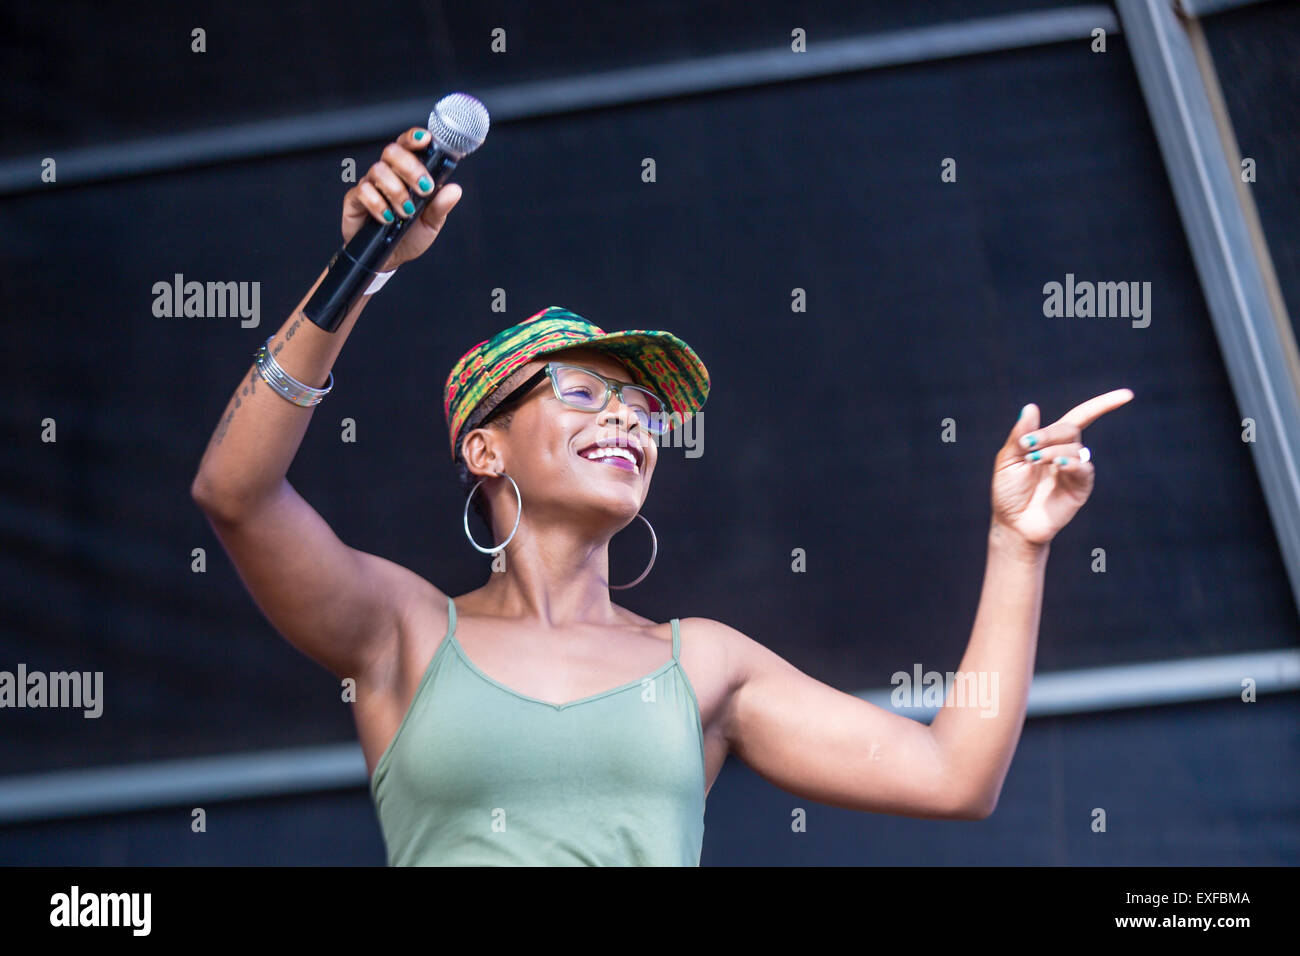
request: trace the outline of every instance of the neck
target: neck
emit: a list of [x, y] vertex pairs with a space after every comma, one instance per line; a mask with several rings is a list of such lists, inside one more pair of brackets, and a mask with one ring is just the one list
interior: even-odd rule
[[[608, 586], [608, 548], [610, 539], [617, 529], [596, 530], [576, 527], [570, 520], [541, 528], [524, 520], [506, 550], [506, 571], [491, 573], [488, 582], [477, 592], [494, 614], [510, 618], [535, 620], [548, 627], [563, 627], [574, 623], [601, 624], [618, 623]], [[498, 540], [504, 540], [510, 528], [500, 529]]]

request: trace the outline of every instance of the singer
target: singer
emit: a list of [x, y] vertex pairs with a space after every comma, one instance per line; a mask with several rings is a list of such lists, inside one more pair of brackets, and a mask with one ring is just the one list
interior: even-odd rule
[[[752, 638], [721, 622], [695, 617], [650, 620], [614, 603], [610, 592], [641, 581], [658, 551], [653, 529], [641, 514], [657, 467], [659, 437], [700, 411], [711, 385], [705, 365], [685, 342], [665, 330], [606, 331], [555, 305], [474, 345], [452, 368], [442, 395], [450, 458], [464, 486], [466, 544], [494, 556], [483, 586], [453, 597], [406, 568], [347, 546], [285, 479], [315, 408], [333, 386], [332, 365], [377, 286], [371, 281], [333, 332], [302, 315], [324, 272], [241, 379], [201, 459], [191, 490], [262, 613], [289, 642], [338, 677], [356, 680], [355, 721], [390, 865], [699, 865], [706, 796], [729, 753], [798, 798], [850, 809], [915, 817], [978, 820], [993, 812], [1021, 733], [1034, 662], [1049, 543], [1090, 497], [1096, 472], [1081, 430], [1134, 397], [1127, 388], [1098, 395], [1045, 425], [1035, 404], [1026, 405], [993, 458], [986, 564], [979, 604], [959, 675], [996, 675], [996, 708], [951, 693], [930, 725], [892, 713], [806, 675]], [[434, 186], [422, 161], [429, 132], [416, 127], [395, 140], [343, 200], [342, 234], [345, 244], [368, 222], [411, 221], [379, 271], [387, 274], [430, 248], [462, 194], [459, 185]], [[631, 583], [608, 580], [610, 539], [630, 526], [619, 547], [645, 549], [647, 570]], [[471, 503], [490, 529], [491, 543], [470, 530]]]

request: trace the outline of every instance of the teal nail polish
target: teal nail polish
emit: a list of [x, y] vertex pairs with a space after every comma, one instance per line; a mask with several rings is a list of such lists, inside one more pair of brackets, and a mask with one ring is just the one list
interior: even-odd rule
[[392, 223], [394, 220], [394, 216], [391, 210], [385, 208], [382, 215], [386, 222]]
[[424, 139], [427, 134], [425, 130], [418, 130], [412, 135], [416, 142], [420, 142]]
[[422, 177], [418, 182], [418, 188], [423, 192], [428, 192], [431, 188], [431, 181], [426, 177]]
[[1064, 457], [1059, 457], [1055, 460], [1057, 464], [1063, 466], [1068, 464], [1068, 459]]
[[403, 203], [403, 210], [409, 215], [413, 214], [415, 210], [413, 203], [409, 200], [408, 200]]
[[1037, 444], [1038, 440], [1036, 436], [1030, 435], [1025, 438], [1026, 447], [1032, 448]]
[[1035, 451], [1026, 456], [1028, 461], [1034, 462], [1038, 461], [1041, 457], [1041, 451]]

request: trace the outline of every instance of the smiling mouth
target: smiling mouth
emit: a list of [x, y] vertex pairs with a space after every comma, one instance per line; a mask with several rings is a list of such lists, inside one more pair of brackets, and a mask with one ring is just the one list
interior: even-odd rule
[[616, 468], [633, 473], [637, 473], [639, 469], [636, 463], [634, 454], [629, 448], [610, 447], [606, 448], [590, 448], [578, 456], [596, 464]]

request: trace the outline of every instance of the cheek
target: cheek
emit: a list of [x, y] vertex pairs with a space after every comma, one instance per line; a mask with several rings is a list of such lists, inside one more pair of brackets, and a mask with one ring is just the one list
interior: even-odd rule
[[580, 439], [575, 430], [553, 427], [543, 433], [537, 434], [536, 457], [540, 465], [551, 470], [575, 470], [581, 462], [576, 452]]
[[641, 478], [641, 500], [642, 506], [648, 500], [653, 482], [653, 478], [658, 459], [647, 457]]

